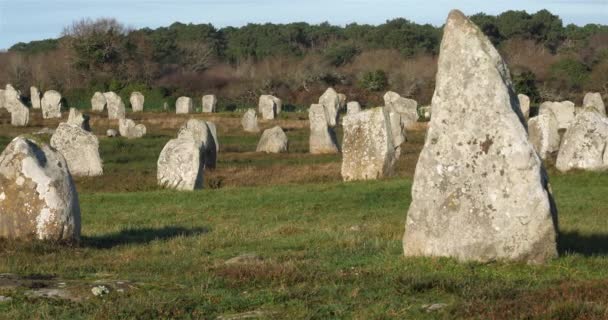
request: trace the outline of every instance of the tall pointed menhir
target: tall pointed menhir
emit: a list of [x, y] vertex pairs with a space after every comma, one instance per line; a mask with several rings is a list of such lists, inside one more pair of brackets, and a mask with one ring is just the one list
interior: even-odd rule
[[518, 99], [513, 90], [507, 66], [495, 48], [479, 29], [459, 11], [453, 10], [448, 17], [441, 45], [435, 91], [432, 102], [432, 117], [427, 137], [416, 168], [412, 193], [413, 200], [409, 208], [403, 241], [405, 256], [443, 256], [465, 261], [513, 260], [539, 263], [556, 256], [557, 213], [548, 188], [548, 183], [542, 163], [528, 140], [525, 128], [521, 122]]

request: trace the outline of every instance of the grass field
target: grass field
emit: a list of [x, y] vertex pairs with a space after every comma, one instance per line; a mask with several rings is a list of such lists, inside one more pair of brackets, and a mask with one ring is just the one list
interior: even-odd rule
[[[194, 192], [160, 191], [155, 185], [155, 163], [161, 148], [176, 132], [176, 128], [153, 127], [146, 139], [134, 140], [100, 138], [106, 174], [102, 177], [76, 180], [82, 211], [82, 242], [74, 247], [40, 243], [29, 244], [0, 241], [0, 295], [13, 299], [0, 304], [0, 319], [245, 319], [250, 316], [266, 319], [604, 319], [608, 317], [608, 202], [608, 173], [583, 173], [559, 174], [550, 167], [551, 183], [560, 213], [560, 258], [540, 267], [514, 263], [458, 263], [449, 259], [403, 258], [401, 241], [407, 209], [410, 201], [411, 176], [425, 133], [415, 131], [405, 145], [396, 178], [370, 182], [342, 183], [339, 176], [340, 156], [313, 156], [306, 154], [308, 131], [297, 117], [281, 120], [292, 143], [292, 153], [278, 156], [253, 153], [258, 136], [239, 133], [238, 118], [219, 116], [221, 151], [217, 170], [205, 177], [216, 187]], [[17, 132], [5, 125], [0, 129], [0, 147], [4, 147]], [[98, 298], [90, 290], [101, 284], [109, 288], [109, 293]], [[40, 291], [49, 295], [60, 293], [64, 298], [40, 297]], [[106, 131], [103, 123], [97, 123], [96, 132]]]

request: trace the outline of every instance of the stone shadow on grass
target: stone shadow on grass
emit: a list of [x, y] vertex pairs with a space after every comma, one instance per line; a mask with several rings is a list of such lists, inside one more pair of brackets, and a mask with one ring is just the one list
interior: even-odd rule
[[158, 240], [167, 240], [179, 237], [189, 237], [208, 233], [211, 230], [205, 227], [193, 228], [188, 228], [171, 226], [160, 228], [133, 228], [121, 230], [120, 232], [95, 236], [81, 236], [81, 245], [87, 247], [91, 247], [99, 249], [110, 249], [117, 246], [131, 244], [146, 244]]
[[595, 234], [585, 235], [575, 231], [571, 231], [567, 232], [560, 232], [558, 239], [558, 250], [560, 255], [571, 253], [580, 254], [586, 256], [604, 256], [608, 255], [608, 234]]

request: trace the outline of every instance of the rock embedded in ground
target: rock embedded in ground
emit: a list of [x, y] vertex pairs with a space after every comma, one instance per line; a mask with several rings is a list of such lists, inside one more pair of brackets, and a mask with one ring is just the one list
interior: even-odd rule
[[600, 93], [596, 92], [588, 92], [584, 97], [583, 104], [583, 108], [590, 107], [592, 107], [596, 109], [601, 114], [605, 116], [606, 114], [606, 110], [604, 102]]
[[217, 131], [215, 125], [211, 122], [195, 119], [190, 119], [180, 129], [178, 133], [178, 138], [192, 139], [201, 144], [204, 155], [204, 163], [205, 169], [216, 169], [217, 158], [219, 150], [219, 142], [217, 138]]
[[129, 139], [141, 138], [146, 135], [147, 130], [144, 124], [136, 124], [132, 119], [121, 118], [123, 119], [119, 119], [119, 131], [120, 135]]
[[57, 118], [61, 118], [62, 98], [61, 94], [54, 90], [49, 90], [44, 93], [41, 101], [42, 115], [44, 119]]
[[278, 103], [281, 100], [271, 95], [261, 95], [259, 99], [258, 106], [258, 110], [264, 120], [273, 120], [280, 112], [280, 108]]
[[518, 94], [518, 100], [520, 105], [520, 109], [523, 116], [526, 121], [530, 118], [530, 99], [527, 95], [523, 94]]
[[568, 129], [570, 125], [574, 119], [575, 115], [575, 104], [569, 101], [556, 102], [552, 102], [548, 101], [541, 104], [539, 108], [539, 112], [544, 109], [551, 110], [555, 115], [558, 121], [559, 129]]
[[397, 93], [391, 91], [387, 91], [384, 96], [385, 107], [388, 112], [396, 112], [400, 114], [403, 125], [406, 129], [410, 129], [415, 125], [418, 120], [418, 112], [417, 110], [418, 104], [415, 100], [402, 97]]
[[75, 125], [87, 131], [91, 131], [90, 124], [89, 126], [89, 121], [90, 119], [88, 115], [83, 115], [78, 109], [74, 108], [70, 108], [68, 119], [67, 123], [70, 124]]
[[182, 136], [181, 138], [173, 139], [166, 144], [160, 154], [157, 164], [157, 182], [161, 187], [185, 191], [188, 190], [202, 189], [204, 185], [204, 150], [201, 142], [194, 139]]
[[96, 136], [77, 125], [65, 123], [61, 123], [55, 131], [50, 141], [51, 146], [61, 153], [64, 157], [66, 161], [71, 174], [74, 176], [98, 176], [103, 174], [103, 167], [101, 158], [99, 152], [99, 143]]
[[343, 127], [344, 133], [342, 151], [343, 155], [341, 171], [341, 174], [344, 181], [364, 180], [372, 180], [390, 176], [394, 174], [395, 154], [395, 149], [393, 141], [390, 116], [384, 108], [375, 108], [344, 117], [343, 122]]
[[540, 111], [539, 115], [530, 119], [528, 122], [528, 126], [529, 140], [542, 159], [546, 159], [551, 154], [559, 150], [560, 144], [560, 138], [557, 118], [552, 111], [548, 109], [545, 109]]
[[29, 113], [29, 109], [22, 103], [20, 93], [19, 91], [15, 89], [9, 84], [7, 84], [3, 94], [4, 99], [3, 103], [5, 108], [11, 115], [11, 125], [16, 126], [27, 126], [30, 120]]
[[557, 214], [548, 185], [548, 179], [540, 159], [528, 139], [525, 128], [516, 112], [517, 102], [507, 65], [484, 33], [460, 12], [455, 10], [451, 12], [445, 25], [440, 50], [435, 92], [432, 101], [433, 112], [425, 143], [416, 167], [412, 191], [412, 200], [408, 212], [403, 243], [405, 256], [453, 257], [461, 261], [489, 261], [502, 260], [541, 263], [557, 256]]
[[288, 152], [288, 139], [281, 127], [277, 126], [272, 128], [265, 130], [262, 135], [256, 149], [256, 152], [275, 153], [281, 153]]
[[562, 139], [563, 140], [556, 161], [556, 167], [559, 171], [564, 172], [575, 169], [594, 171], [599, 171], [608, 170], [608, 153], [606, 150], [608, 146], [608, 119], [594, 107], [587, 107], [582, 112], [577, 115], [569, 129], [567, 130]]
[[34, 109], [41, 109], [41, 96], [40, 92], [37, 87], [33, 86], [31, 86], [30, 89], [30, 98], [33, 110]]
[[347, 115], [355, 114], [361, 111], [361, 105], [356, 101], [352, 101], [347, 103]]
[[248, 132], [255, 133], [259, 132], [260, 130], [258, 123], [257, 115], [255, 110], [250, 108], [244, 114], [241, 120], [241, 124], [244, 131]]
[[114, 137], [118, 136], [119, 133], [114, 129], [108, 129], [106, 132], [106, 136], [109, 137]]
[[124, 119], [126, 112], [125, 106], [120, 96], [113, 92], [106, 92], [103, 94], [106, 101], [106, 105], [108, 113], [108, 119], [112, 120], [119, 119]]
[[0, 238], [27, 240], [76, 241], [80, 239], [80, 210], [78, 196], [67, 163], [62, 155], [47, 145], [22, 137], [17, 137], [10, 143], [0, 155]]
[[92, 111], [101, 112], [105, 110], [107, 102], [105, 97], [103, 93], [99, 92], [95, 92], [91, 99], [91, 101]]
[[309, 152], [312, 154], [328, 154], [339, 153], [336, 136], [332, 128], [329, 127], [324, 106], [320, 104], [313, 104], [309, 109], [310, 137], [309, 135]]
[[130, 97], [130, 101], [131, 107], [133, 112], [142, 112], [144, 108], [144, 106], [145, 98], [143, 94], [139, 92], [132, 92]]
[[217, 97], [214, 95], [206, 95], [202, 97], [202, 112], [205, 113], [212, 113], [216, 112], [217, 101]]
[[332, 88], [328, 88], [322, 95], [319, 99], [319, 104], [324, 106], [327, 120], [329, 127], [333, 127], [336, 126], [339, 120], [340, 97], [338, 93]]
[[182, 96], [177, 99], [176, 104], [176, 114], [189, 114], [194, 112], [193, 102], [191, 98]]

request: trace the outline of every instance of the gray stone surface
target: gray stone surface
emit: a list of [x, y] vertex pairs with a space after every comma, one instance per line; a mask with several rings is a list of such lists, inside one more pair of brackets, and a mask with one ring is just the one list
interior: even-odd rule
[[33, 110], [34, 109], [41, 109], [41, 96], [40, 92], [37, 87], [33, 86], [31, 86], [30, 89], [30, 98]]
[[176, 114], [189, 114], [194, 112], [193, 101], [190, 97], [188, 97], [182, 96], [177, 99], [176, 104]]
[[78, 109], [74, 108], [70, 108], [68, 119], [67, 123], [70, 124], [75, 125], [87, 131], [91, 131], [91, 129], [89, 123], [89, 119], [90, 119], [88, 115], [83, 115]]
[[20, 94], [19, 90], [14, 89], [9, 83], [4, 91], [4, 105], [5, 109], [11, 113], [11, 125], [16, 126], [27, 126], [29, 122], [29, 109], [22, 103]]
[[412, 200], [408, 213], [403, 242], [405, 256], [435, 256], [452, 257], [462, 261], [484, 261], [505, 260], [541, 263], [557, 256], [556, 239], [557, 215], [548, 187], [548, 180], [541, 161], [528, 139], [524, 125], [519, 118], [517, 97], [513, 90], [510, 73], [506, 64], [483, 32], [459, 11], [453, 10], [446, 23], [440, 48], [435, 92], [432, 101], [432, 116], [423, 149], [416, 167], [412, 192]]
[[333, 127], [337, 125], [339, 118], [340, 99], [339, 94], [332, 88], [328, 88], [319, 99], [319, 104], [324, 106], [326, 114], [326, 118], [329, 126]]
[[401, 115], [401, 119], [405, 128], [409, 129], [417, 122], [418, 118], [418, 110], [417, 112], [418, 103], [414, 100], [402, 97], [397, 93], [390, 91], [388, 91], [384, 96], [385, 107], [389, 113], [392, 112], [396, 112]]
[[394, 174], [395, 154], [395, 149], [393, 141], [390, 116], [384, 108], [375, 108], [344, 117], [343, 122], [343, 127], [344, 133], [342, 150], [343, 154], [341, 174], [344, 181], [363, 180], [372, 180], [390, 176]]
[[217, 138], [217, 131], [215, 126], [213, 123], [195, 119], [189, 119], [180, 129], [178, 133], [178, 139], [190, 139], [195, 141], [200, 144], [204, 154], [204, 163], [205, 169], [216, 169], [217, 158], [219, 150], [219, 142]]
[[95, 92], [91, 99], [91, 101], [92, 111], [101, 112], [105, 110], [107, 103], [106, 99], [103, 93], [99, 92]]
[[602, 98], [602, 95], [598, 92], [588, 92], [584, 97], [583, 104], [583, 108], [588, 107], [593, 107], [597, 110], [603, 115], [605, 116], [606, 114], [606, 110], [604, 102]]
[[130, 97], [130, 101], [131, 107], [133, 112], [143, 112], [145, 99], [144, 95], [140, 92], [132, 92]]
[[41, 101], [42, 115], [43, 119], [57, 118], [61, 118], [62, 98], [61, 94], [54, 90], [49, 90], [44, 93]]
[[205, 113], [212, 113], [216, 112], [217, 102], [217, 97], [214, 95], [206, 95], [202, 97], [202, 112]]
[[594, 171], [608, 170], [608, 152], [606, 151], [608, 144], [608, 119], [593, 106], [586, 108], [577, 115], [569, 129], [565, 133], [557, 158], [556, 167], [559, 171], [564, 172], [575, 169]]
[[5, 91], [4, 89], [0, 89], [0, 109], [4, 109], [5, 107]]
[[106, 136], [109, 137], [116, 137], [120, 134], [114, 129], [108, 129], [106, 132]]
[[55, 131], [51, 138], [50, 142], [51, 146], [61, 153], [64, 157], [67, 163], [70, 173], [74, 176], [98, 176], [103, 174], [103, 167], [101, 158], [99, 152], [99, 143], [97, 137], [93, 134], [81, 128], [82, 126], [65, 123], [61, 123]]
[[312, 154], [326, 154], [339, 153], [336, 136], [332, 128], [329, 127], [324, 106], [320, 104], [313, 104], [309, 109], [310, 137], [309, 135], [309, 152]]
[[124, 119], [126, 114], [125, 105], [122, 100], [120, 96], [113, 92], [107, 92], [103, 94], [105, 98], [106, 102], [106, 106], [108, 111], [108, 117], [110, 120], [117, 119]]
[[167, 188], [179, 190], [189, 190], [202, 189], [204, 181], [204, 157], [202, 144], [194, 139], [186, 137], [173, 139], [168, 142], [162, 150], [157, 163], [157, 181], [160, 186]]
[[528, 120], [528, 125], [529, 141], [530, 141], [541, 158], [542, 159], [546, 159], [551, 154], [559, 150], [560, 144], [560, 139], [558, 122], [556, 117], [552, 111], [548, 109], [545, 109], [540, 111], [539, 115]]
[[141, 138], [145, 135], [147, 130], [144, 124], [136, 124], [132, 119], [121, 118], [123, 119], [119, 119], [119, 131], [120, 135], [129, 139]]
[[575, 113], [575, 104], [569, 101], [557, 102], [552, 102], [548, 101], [541, 104], [539, 108], [539, 112], [544, 109], [548, 109], [552, 111], [555, 115], [558, 121], [559, 129], [568, 129], [570, 125], [574, 119]]
[[255, 110], [250, 108], [244, 114], [241, 120], [241, 124], [244, 131], [249, 132], [256, 133], [260, 131], [260, 129], [258, 125], [258, 121], [256, 112]]
[[259, 113], [262, 115], [262, 119], [267, 120], [273, 120], [278, 114], [278, 106], [275, 97], [268, 95], [261, 95], [259, 99], [258, 108]]
[[78, 240], [80, 236], [80, 210], [78, 196], [66, 162], [62, 155], [46, 145], [21, 137], [16, 137], [0, 155], [0, 238], [27, 240], [49, 240], [53, 241], [68, 240]]
[[402, 120], [402, 115], [396, 112], [389, 112], [389, 116], [391, 128], [391, 134], [393, 139], [394, 153], [395, 153], [394, 158], [399, 159], [401, 152], [401, 146], [406, 140], [406, 131], [404, 123]]
[[288, 152], [288, 139], [281, 127], [277, 126], [272, 128], [265, 130], [262, 135], [256, 149], [256, 152], [275, 153], [281, 153]]
[[530, 117], [530, 99], [527, 95], [523, 94], [518, 94], [518, 99], [520, 106], [520, 108], [525, 120], [528, 120]]
[[338, 93], [339, 106], [339, 110], [344, 110], [347, 106], [347, 97], [346, 95], [342, 93]]
[[347, 103], [347, 115], [355, 114], [361, 111], [361, 105], [356, 101], [352, 101]]

